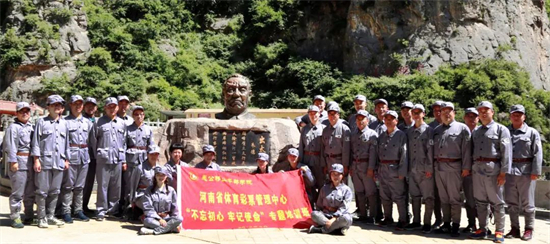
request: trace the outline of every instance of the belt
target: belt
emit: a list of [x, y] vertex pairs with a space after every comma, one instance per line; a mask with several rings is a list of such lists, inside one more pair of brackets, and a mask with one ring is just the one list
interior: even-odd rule
[[485, 162], [498, 161], [501, 159], [497, 158], [488, 158], [480, 157], [474, 160], [480, 162]]
[[136, 146], [132, 147], [129, 148], [133, 149], [145, 150], [148, 148], [145, 146]]
[[86, 144], [70, 144], [70, 147], [86, 148], [89, 146]]
[[368, 162], [369, 160], [369, 158], [362, 158], [358, 159], [354, 159], [353, 162]]
[[380, 160], [380, 163], [387, 164], [398, 164], [399, 162], [399, 160]]
[[320, 154], [320, 152], [312, 151], [304, 151], [305, 156], [306, 155], [319, 156]]
[[439, 162], [459, 162], [463, 159], [459, 158], [457, 159], [447, 158], [437, 158], [436, 160]]
[[340, 157], [343, 155], [341, 154], [326, 154], [324, 155], [328, 158], [335, 158]]
[[515, 162], [520, 163], [531, 163], [533, 160], [533, 158], [515, 158], [511, 161]]
[[30, 156], [30, 153], [28, 152], [17, 152], [16, 155], [19, 156], [28, 156], [26, 157]]
[[144, 189], [148, 187], [145, 185], [138, 185], [138, 189]]

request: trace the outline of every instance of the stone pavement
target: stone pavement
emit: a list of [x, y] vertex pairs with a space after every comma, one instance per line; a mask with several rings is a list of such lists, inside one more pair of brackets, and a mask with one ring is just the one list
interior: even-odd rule
[[[27, 226], [23, 229], [14, 229], [10, 227], [8, 197], [3, 194], [0, 198], [0, 243], [143, 243], [244, 243], [376, 243], [492, 243], [491, 240], [480, 241], [468, 240], [465, 234], [458, 238], [452, 238], [447, 235], [431, 234], [425, 235], [418, 231], [396, 231], [391, 228], [384, 228], [355, 223], [348, 232], [346, 236], [342, 236], [318, 234], [306, 234], [305, 230], [291, 229], [277, 229], [273, 228], [265, 229], [210, 230], [199, 230], [183, 231], [179, 234], [171, 234], [159, 236], [138, 236], [137, 232], [142, 225], [108, 219], [103, 222], [98, 222], [93, 219], [88, 223], [78, 222], [67, 224], [61, 228], [53, 227], [46, 229], [40, 229], [35, 226]], [[535, 225], [535, 238], [529, 243], [536, 244], [550, 243], [550, 221], [546, 219], [537, 219]], [[462, 223], [464, 227], [467, 223], [467, 218], [463, 210]], [[520, 240], [506, 240], [506, 243], [527, 243]], [[394, 205], [394, 219], [397, 219], [397, 209]], [[509, 231], [509, 220], [507, 216], [506, 230]], [[490, 229], [494, 231], [494, 227], [492, 224]], [[523, 225], [523, 218], [519, 219]]]

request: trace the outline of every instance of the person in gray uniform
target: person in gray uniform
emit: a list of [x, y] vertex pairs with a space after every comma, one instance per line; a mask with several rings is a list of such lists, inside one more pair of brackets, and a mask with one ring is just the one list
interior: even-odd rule
[[471, 165], [471, 146], [471, 134], [469, 129], [465, 124], [455, 121], [455, 114], [454, 105], [450, 102], [444, 102], [441, 106], [441, 114], [442, 124], [435, 128], [433, 137], [434, 147], [433, 152], [435, 160], [435, 179], [443, 209], [443, 225], [438, 231], [441, 233], [449, 233], [454, 237], [459, 236], [459, 229], [461, 217], [462, 203], [460, 191], [462, 187], [462, 178], [470, 175]]
[[474, 233], [470, 235], [470, 238], [477, 239], [483, 239], [487, 238], [487, 227], [488, 207], [489, 203], [494, 209], [495, 224], [496, 226], [494, 242], [499, 243], [504, 241], [503, 233], [505, 222], [505, 204], [503, 196], [503, 187], [506, 180], [506, 174], [510, 173], [510, 168], [512, 160], [512, 148], [510, 132], [507, 127], [493, 121], [494, 110], [492, 104], [487, 101], [483, 101], [478, 104], [477, 108], [482, 125], [474, 130], [472, 137], [473, 147], [473, 158], [474, 162], [472, 168], [473, 173], [474, 193], [479, 224], [479, 229]]
[[126, 147], [127, 127], [123, 119], [117, 116], [118, 106], [117, 98], [110, 97], [105, 100], [104, 111], [105, 109], [105, 115], [97, 120], [93, 127], [90, 137], [90, 142], [95, 153], [95, 157], [97, 162], [96, 177], [98, 182], [96, 207], [97, 215], [97, 221], [103, 221], [106, 214], [117, 215], [120, 211], [119, 206], [119, 202], [121, 195], [122, 164], [126, 164]]
[[[350, 172], [354, 186], [356, 197], [357, 206], [359, 210], [360, 217], [359, 220], [369, 224], [374, 224], [375, 218], [374, 218], [377, 213], [376, 184], [374, 180], [374, 172], [377, 160], [377, 155], [376, 148], [378, 136], [376, 132], [368, 127], [369, 121], [369, 115], [367, 111], [363, 110], [359, 110], [355, 117], [356, 120], [354, 124], [356, 125], [351, 137], [352, 162]], [[367, 216], [366, 204], [368, 203], [369, 214]]]
[[310, 227], [308, 233], [331, 233], [336, 232], [345, 235], [353, 221], [350, 211], [350, 204], [353, 196], [351, 190], [343, 181], [344, 167], [340, 164], [332, 164], [330, 171], [330, 183], [325, 184], [319, 194], [316, 204], [316, 210], [311, 212], [312, 219], [315, 224]]
[[[366, 96], [358, 94], [360, 95], [356, 95], [353, 101], [354, 103], [354, 107], [356, 111], [364, 110], [367, 111], [367, 101]], [[350, 131], [352, 131], [352, 133], [357, 126], [356, 123], [356, 114], [353, 114], [349, 116], [348, 120]], [[369, 124], [373, 123], [378, 120], [377, 119], [376, 117], [370, 114], [369, 113], [368, 118]]]
[[405, 179], [408, 169], [407, 140], [407, 134], [397, 128], [398, 116], [395, 111], [389, 110], [384, 117], [384, 123], [387, 129], [378, 136], [377, 152], [379, 160], [378, 170], [380, 185], [380, 194], [384, 210], [385, 218], [383, 222], [379, 223], [381, 227], [393, 224], [392, 214], [393, 202], [397, 203], [399, 214], [399, 221], [396, 227], [397, 230], [403, 230], [406, 225], [407, 217]]
[[309, 123], [303, 128], [300, 136], [300, 140], [298, 149], [301, 156], [299, 160], [301, 164], [307, 165], [312, 170], [315, 180], [314, 203], [317, 199], [318, 193], [323, 186], [326, 180], [326, 177], [323, 171], [324, 165], [321, 164], [322, 137], [322, 133], [325, 127], [319, 120], [319, 108], [314, 105], [310, 105], [308, 108]]
[[[543, 151], [539, 132], [525, 123], [525, 109], [523, 105], [513, 105], [510, 110], [510, 116], [511, 124], [508, 128], [512, 137], [513, 149], [513, 156], [510, 174], [506, 175], [505, 192], [505, 201], [508, 206], [511, 224], [511, 231], [504, 237], [509, 238], [520, 238], [526, 241], [532, 239], [535, 219], [535, 195], [536, 181], [541, 174], [543, 154]], [[525, 230], [523, 236], [520, 235], [520, 229], [519, 216], [520, 212], [524, 212], [525, 226]]]
[[269, 166], [269, 155], [265, 153], [258, 153], [258, 155], [256, 161], [258, 165], [257, 169], [252, 172], [252, 174], [264, 174], [273, 173], [272, 169]]
[[26, 102], [20, 102], [16, 104], [16, 119], [5, 131], [2, 145], [4, 154], [7, 164], [9, 168], [8, 175], [11, 185], [11, 193], [9, 197], [10, 215], [12, 222], [11, 226], [14, 228], [23, 228], [24, 224], [20, 216], [22, 202], [25, 207], [25, 214], [26, 224], [32, 223], [33, 213], [33, 206], [34, 200], [29, 196], [34, 196], [34, 187], [29, 187], [26, 185], [34, 185], [32, 174], [34, 174], [29, 156], [31, 147], [31, 139], [33, 135], [33, 125], [29, 122], [31, 109], [30, 105]]
[[[438, 230], [442, 223], [442, 214], [441, 203], [438, 190], [436, 184], [434, 194], [435, 192], [434, 203], [434, 213], [435, 221], [433, 225], [432, 224], [432, 228]], [[440, 123], [441, 125], [441, 104], [444, 102], [438, 100], [433, 103], [431, 107], [434, 118], [434, 120], [428, 124], [432, 129], [435, 129]]]
[[132, 115], [134, 123], [127, 127], [127, 131], [126, 143], [127, 147], [126, 154], [126, 164], [122, 165], [124, 188], [122, 189], [124, 198], [121, 200], [122, 208], [126, 214], [131, 214], [127, 212], [132, 209], [131, 206], [134, 200], [136, 188], [137, 189], [141, 173], [142, 165], [147, 159], [147, 152], [148, 148], [154, 146], [153, 134], [152, 130], [149, 126], [144, 124], [144, 119], [145, 115], [143, 106], [135, 106], [132, 111]]
[[[468, 222], [468, 226], [461, 231], [464, 233], [469, 233], [473, 232], [477, 230], [476, 223], [476, 209], [474, 195], [472, 174], [468, 174], [470, 175], [463, 177], [463, 187], [465, 202], [465, 209], [467, 214]], [[471, 133], [478, 126], [479, 120], [477, 111], [474, 107], [470, 107], [465, 109], [465, 113], [463, 118], [464, 122], [468, 127]]]
[[156, 235], [170, 233], [179, 233], [180, 231], [179, 225], [181, 224], [182, 220], [177, 207], [177, 193], [168, 183], [167, 179], [169, 178], [170, 173], [166, 167], [155, 167], [155, 179], [152, 186], [147, 189], [144, 196], [144, 211], [145, 217], [143, 223], [144, 223], [144, 227], [140, 229], [138, 234], [143, 235], [152, 234]]
[[202, 147], [203, 155], [203, 160], [194, 166], [196, 168], [208, 170], [221, 171], [221, 170], [220, 166], [216, 163], [214, 161], [216, 154], [214, 147], [211, 145], [206, 145]]
[[[89, 201], [91, 196], [95, 179], [96, 165], [95, 154], [94, 149], [93, 151], [90, 146], [88, 148], [90, 160], [84, 186], [83, 193], [83, 212], [88, 213], [94, 212], [88, 208]], [[95, 114], [97, 110], [97, 102], [95, 98], [91, 97], [87, 97], [85, 100], [84, 105], [83, 117], [89, 119], [92, 123], [92, 124], [96, 122]]]
[[315, 180], [313, 174], [311, 170], [307, 165], [303, 164], [298, 161], [299, 155], [299, 150], [295, 148], [289, 148], [287, 154], [287, 160], [283, 162], [277, 170], [272, 170], [275, 172], [283, 172], [296, 170], [300, 170], [304, 179], [305, 185], [305, 189], [312, 208], [314, 207], [314, 196], [313, 192], [316, 190], [314, 188], [315, 184]]
[[49, 115], [38, 120], [35, 128], [32, 141], [31, 154], [34, 158], [35, 184], [36, 189], [35, 196], [38, 209], [38, 227], [43, 228], [48, 228], [50, 224], [59, 226], [64, 225], [64, 222], [54, 217], [55, 210], [57, 203], [63, 177], [63, 170], [67, 170], [69, 167], [68, 155], [70, 155], [68, 135], [69, 131], [67, 121], [60, 117], [63, 105], [66, 102], [58, 95], [52, 95], [48, 97], [47, 102]]
[[123, 120], [125, 122], [126, 126], [129, 126], [133, 124], [134, 122], [134, 118], [133, 120], [132, 116], [127, 115], [127, 111], [129, 107], [130, 103], [128, 96], [123, 95], [117, 97], [118, 103], [118, 107], [117, 116]]
[[388, 110], [389, 109], [388, 105], [389, 106], [388, 102], [384, 99], [380, 98], [381, 99], [376, 99], [374, 102], [375, 108], [375, 112], [377, 116], [377, 121], [373, 122], [369, 124], [369, 128], [376, 131], [379, 136], [386, 128], [384, 124], [384, 116]]
[[324, 173], [328, 173], [326, 169], [330, 169], [332, 164], [342, 164], [344, 167], [344, 182], [347, 182], [348, 168], [350, 161], [350, 155], [351, 151], [350, 144], [351, 134], [348, 126], [344, 124], [340, 119], [340, 109], [338, 104], [332, 104], [328, 109], [328, 120], [330, 124], [324, 128], [322, 135], [322, 147], [323, 157], [321, 157], [321, 164], [325, 168]]
[[400, 114], [403, 119], [403, 123], [398, 124], [398, 129], [405, 131], [410, 128], [414, 126], [414, 121], [412, 117], [411, 111], [413, 107], [413, 103], [409, 101], [406, 101], [401, 104]]
[[[408, 174], [409, 182], [409, 192], [412, 198], [413, 222], [405, 227], [405, 229], [415, 229], [421, 227], [424, 233], [430, 233], [434, 201], [434, 179], [433, 174], [434, 170], [433, 159], [433, 129], [424, 122], [425, 110], [423, 104], [415, 104], [411, 110], [412, 118], [414, 121], [414, 126], [406, 130], [408, 141], [407, 141], [409, 157], [409, 170]], [[423, 227], [421, 224], [421, 211], [422, 199], [425, 203], [425, 209], [423, 219]]]
[[[325, 98], [321, 95], [315, 95], [312, 104], [313, 106], [317, 106], [319, 109], [319, 121], [323, 122], [323, 121], [327, 120], [328, 116], [327, 111], [325, 111], [325, 107], [328, 107], [325, 101]], [[303, 121], [307, 124], [311, 123], [310, 119], [308, 114], [306, 114], [302, 116], [302, 121]]]
[[69, 128], [69, 132], [68, 136], [70, 153], [69, 156], [69, 169], [64, 172], [61, 194], [63, 219], [65, 223], [72, 223], [71, 210], [71, 204], [76, 219], [83, 221], [89, 221], [89, 219], [83, 212], [83, 189], [88, 170], [90, 160], [88, 148], [89, 137], [93, 124], [89, 119], [83, 117], [82, 113], [83, 109], [83, 98], [79, 95], [71, 95], [70, 111], [70, 115], [65, 117]]
[[170, 171], [172, 176], [171, 185], [177, 192], [177, 167], [190, 167], [190, 165], [183, 161], [181, 159], [183, 155], [184, 148], [182, 144], [180, 143], [174, 143], [170, 146], [169, 150], [170, 154], [170, 160], [164, 165], [168, 167]]
[[[161, 167], [158, 162], [158, 160], [160, 153], [160, 148], [156, 145], [151, 145], [148, 150], [148, 156], [146, 160], [142, 165], [142, 167], [140, 171], [140, 175], [139, 180], [135, 194], [133, 198], [133, 204], [140, 209], [145, 210], [143, 205], [144, 201], [143, 197], [145, 194], [147, 189], [152, 186], [155, 179], [155, 167]], [[172, 178], [171, 171], [169, 166], [165, 165], [165, 166], [170, 174], [168, 176], [169, 182]]]

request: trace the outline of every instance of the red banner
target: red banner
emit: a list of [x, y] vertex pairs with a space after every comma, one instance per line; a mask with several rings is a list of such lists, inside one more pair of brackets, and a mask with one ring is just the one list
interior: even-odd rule
[[310, 227], [304, 222], [310, 218], [311, 209], [304, 186], [304, 181], [298, 170], [280, 173], [254, 175], [245, 173], [229, 173], [184, 167], [178, 169], [178, 204], [183, 220], [182, 225], [184, 229], [227, 229], [250, 228], [305, 228]]

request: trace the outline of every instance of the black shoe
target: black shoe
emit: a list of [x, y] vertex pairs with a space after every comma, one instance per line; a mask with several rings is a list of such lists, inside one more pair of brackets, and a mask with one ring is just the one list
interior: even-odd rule
[[454, 223], [452, 224], [451, 233], [451, 237], [458, 237], [460, 236], [459, 227], [460, 225], [458, 223]]
[[68, 213], [66, 214], [64, 214], [62, 219], [63, 219], [64, 222], [68, 224], [72, 224], [73, 222], [73, 220], [70, 214]]
[[399, 221], [397, 224], [395, 229], [401, 231], [405, 230], [405, 226], [409, 224], [406, 224], [406, 222]]
[[440, 220], [436, 220], [434, 224], [432, 225], [432, 229], [434, 230], [438, 230], [440, 227], [442, 223]]
[[472, 233], [476, 231], [477, 229], [475, 224], [471, 225], [471, 224], [469, 225], [461, 231], [463, 232], [461, 233]]
[[32, 225], [34, 221], [33, 218], [24, 218], [22, 222], [24, 225]]
[[518, 238], [522, 238], [521, 237], [520, 229], [515, 227], [512, 227], [512, 228], [509, 233], [507, 233], [504, 237], [508, 239]]
[[407, 230], [412, 230], [417, 229], [423, 226], [419, 223], [414, 223], [414, 222], [410, 224], [409, 224], [404, 227]]
[[309, 228], [308, 232], [309, 234], [318, 233], [322, 233], [322, 229], [321, 227], [317, 227], [313, 225]]
[[87, 222], [89, 221], [89, 219], [82, 211], [78, 211], [80, 212], [77, 212], [74, 216], [75, 219], [80, 221]]
[[422, 227], [422, 231], [424, 234], [428, 234], [432, 232], [432, 228], [431, 225], [427, 224]]
[[370, 217], [368, 217], [364, 219], [363, 222], [363, 223], [371, 225], [375, 223], [375, 222], [374, 218]]
[[446, 234], [451, 232], [451, 227], [450, 223], [444, 223], [440, 228], [436, 230], [436, 233], [441, 234]]
[[393, 219], [385, 219], [377, 224], [381, 227], [385, 227], [393, 225], [394, 223]]
[[86, 207], [87, 208], [83, 208], [83, 212], [87, 214], [92, 214], [96, 212], [94, 210], [90, 210], [90, 209]]

